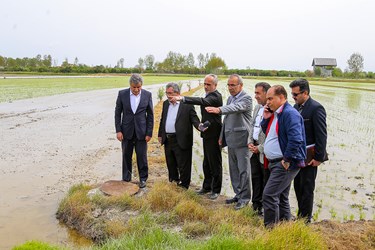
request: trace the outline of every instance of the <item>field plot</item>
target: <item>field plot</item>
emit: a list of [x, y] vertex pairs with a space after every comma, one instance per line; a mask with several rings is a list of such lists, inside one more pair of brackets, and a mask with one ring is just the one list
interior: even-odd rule
[[[316, 185], [314, 212], [314, 220], [332, 219], [342, 221], [365, 219], [370, 220], [375, 219], [375, 153], [374, 149], [375, 139], [375, 93], [375, 84], [371, 83], [312, 82], [311, 89], [311, 96], [318, 101], [325, 107], [327, 114], [328, 139], [327, 148], [330, 160], [319, 167]], [[225, 186], [224, 192], [228, 195], [233, 195], [230, 185], [226, 149], [223, 153], [224, 178], [223, 182]], [[199, 160], [202, 154], [201, 147], [194, 151], [194, 162], [199, 165], [192, 170], [197, 169], [196, 182], [201, 183], [203, 176]], [[259, 80], [245, 80], [245, 91], [253, 97], [253, 106], [257, 105], [254, 96], [254, 86]], [[221, 81], [218, 88], [226, 100], [229, 95], [226, 85], [226, 81]], [[265, 80], [272, 85], [281, 83], [290, 94], [289, 81], [281, 81]], [[292, 212], [296, 213], [297, 205], [293, 188], [290, 193]], [[289, 102], [294, 105], [294, 101], [289, 94]], [[203, 94], [203, 89], [195, 94], [199, 96]], [[198, 135], [195, 140], [200, 140]], [[341, 88], [342, 86], [351, 88]]]

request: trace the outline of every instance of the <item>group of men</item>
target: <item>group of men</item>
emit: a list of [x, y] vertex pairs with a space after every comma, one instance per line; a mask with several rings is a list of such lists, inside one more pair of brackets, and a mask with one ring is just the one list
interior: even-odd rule
[[[317, 166], [327, 159], [326, 146], [327, 136], [325, 108], [310, 97], [309, 82], [304, 79], [298, 79], [290, 83], [291, 93], [295, 103], [294, 108], [287, 102], [287, 93], [284, 87], [280, 85], [271, 86], [265, 82], [260, 82], [255, 85], [255, 98], [258, 103], [253, 110], [252, 97], [245, 92], [242, 77], [236, 74], [230, 75], [227, 84], [230, 95], [225, 106], [217, 89], [218, 77], [211, 73], [204, 78], [205, 95], [201, 97], [193, 97], [181, 96], [178, 84], [169, 82], [166, 86], [167, 100], [163, 102], [163, 107], [158, 134], [158, 140], [164, 146], [169, 180], [186, 189], [190, 187], [193, 140], [193, 127], [199, 130], [203, 139], [203, 166], [204, 180], [201, 188], [197, 193], [201, 195], [208, 194], [208, 198], [214, 200], [220, 195], [222, 184], [222, 162], [221, 149], [227, 146], [230, 178], [235, 196], [226, 200], [226, 204], [235, 204], [234, 209], [238, 210], [248, 205], [251, 200], [254, 211], [264, 216], [264, 225], [270, 227], [282, 220], [290, 220], [289, 190], [293, 179], [298, 205], [298, 216], [311, 223]], [[123, 181], [130, 181], [132, 174], [132, 157], [134, 146], [136, 151], [140, 188], [145, 188], [148, 175], [147, 152], [147, 142], [151, 139], [154, 119], [151, 93], [142, 89], [143, 79], [139, 74], [133, 74], [129, 80], [130, 88], [120, 91], [117, 99], [115, 111], [115, 124], [118, 140], [122, 142], [123, 160]], [[201, 122], [197, 116], [194, 105], [201, 106]]]

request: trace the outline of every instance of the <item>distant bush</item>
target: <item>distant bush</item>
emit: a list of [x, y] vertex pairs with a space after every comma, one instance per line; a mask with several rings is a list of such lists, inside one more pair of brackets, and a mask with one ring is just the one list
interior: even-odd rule
[[343, 75], [343, 73], [341, 69], [337, 67], [338, 68], [334, 68], [332, 72], [332, 76], [335, 77], [342, 77]]

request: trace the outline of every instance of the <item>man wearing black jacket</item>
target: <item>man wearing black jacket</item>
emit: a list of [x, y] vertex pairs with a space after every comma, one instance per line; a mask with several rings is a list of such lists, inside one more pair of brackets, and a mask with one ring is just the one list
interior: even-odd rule
[[191, 178], [192, 150], [193, 142], [193, 126], [198, 129], [200, 122], [193, 105], [188, 105], [174, 99], [173, 97], [180, 95], [180, 91], [179, 86], [175, 83], [171, 82], [166, 85], [166, 93], [168, 100], [164, 101], [158, 134], [158, 140], [164, 146], [169, 178], [169, 182], [175, 182], [182, 187], [188, 189], [190, 184]]
[[223, 105], [221, 94], [216, 90], [218, 81], [218, 77], [214, 74], [210, 74], [205, 77], [204, 81], [205, 97], [197, 97], [177, 96], [176, 99], [188, 104], [199, 105], [201, 106], [202, 122], [207, 128], [203, 128], [204, 132], [200, 132], [203, 139], [203, 148], [204, 152], [203, 167], [204, 179], [202, 187], [197, 193], [202, 195], [208, 193], [210, 199], [215, 199], [220, 195], [222, 184], [222, 162], [221, 149], [218, 142], [222, 126], [221, 115], [219, 114], [208, 113], [204, 108], [208, 106], [219, 107]]
[[304, 119], [304, 123], [306, 138], [307, 152], [306, 167], [302, 168], [294, 180], [294, 187], [298, 203], [298, 217], [301, 217], [305, 219], [307, 223], [310, 223], [312, 218], [313, 202], [315, 185], [315, 181], [317, 174], [317, 167], [323, 162], [328, 159], [326, 151], [327, 136], [326, 119], [326, 112], [323, 106], [318, 102], [314, 100], [309, 96], [310, 90], [308, 81], [305, 79], [298, 79], [290, 83], [289, 87], [292, 89], [292, 96], [296, 103], [294, 106], [300, 113]]

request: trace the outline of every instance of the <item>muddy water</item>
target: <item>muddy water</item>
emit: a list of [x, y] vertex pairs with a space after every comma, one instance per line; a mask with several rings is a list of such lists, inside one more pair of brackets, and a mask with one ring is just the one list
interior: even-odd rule
[[[17, 244], [21, 244], [28, 240], [40, 240], [56, 244], [73, 247], [90, 244], [90, 242], [59, 224], [55, 217], [58, 205], [72, 185], [80, 183], [101, 183], [108, 180], [121, 178], [121, 154], [120, 143], [115, 140], [114, 125], [114, 107], [119, 89], [112, 89], [60, 95], [16, 101], [12, 103], [0, 103], [0, 242], [0, 249], [8, 249]], [[154, 103], [157, 103], [156, 92], [160, 86], [144, 86], [153, 92]]]
[[[314, 215], [314, 220], [332, 219], [343, 221], [353, 219], [375, 219], [375, 150], [375, 92], [360, 90], [353, 90], [319, 86], [311, 86], [311, 96], [324, 105], [327, 112], [328, 140], [327, 148], [330, 160], [319, 167], [316, 185]], [[193, 150], [194, 158], [194, 178], [197, 183], [201, 183], [203, 176], [201, 164], [202, 151], [201, 140], [196, 136], [196, 145]], [[227, 156], [224, 150], [223, 154], [224, 174], [224, 194], [234, 195], [229, 182]], [[245, 91], [253, 96], [255, 80], [245, 80]], [[296, 201], [294, 190], [290, 190], [290, 198], [293, 214], [297, 211]], [[229, 95], [225, 82], [219, 82], [219, 90], [227, 99]], [[270, 85], [282, 84], [290, 93], [289, 82], [269, 81]], [[289, 102], [294, 104], [293, 100], [289, 97]], [[257, 101], [253, 98], [254, 106]], [[200, 96], [203, 93], [195, 93]]]

